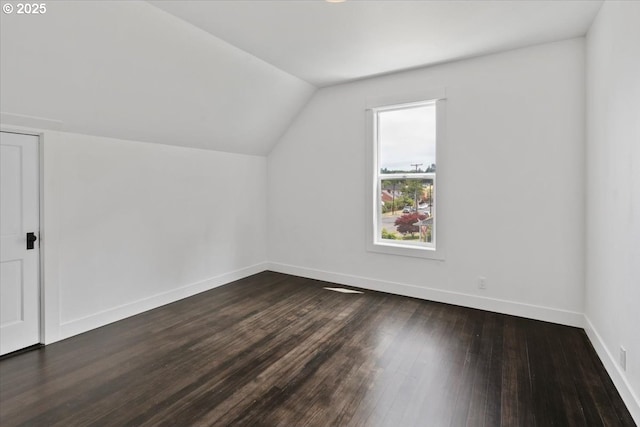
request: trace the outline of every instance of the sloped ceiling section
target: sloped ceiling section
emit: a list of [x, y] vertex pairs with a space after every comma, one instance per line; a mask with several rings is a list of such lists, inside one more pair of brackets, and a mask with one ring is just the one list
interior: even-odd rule
[[329, 3], [321, 0], [305, 1], [270, 0], [243, 1], [233, 0], [199, 1], [148, 0], [154, 5], [270, 63], [319, 87], [367, 77], [554, 41], [583, 36], [600, 8], [602, 0], [506, 1], [425, 1], [387, 0], [365, 1], [351, 0], [341, 3]]
[[40, 127], [87, 134], [256, 155], [267, 153], [314, 91], [315, 87], [145, 2], [47, 2], [46, 15], [1, 14], [0, 106], [3, 124], [28, 125], [30, 121]]

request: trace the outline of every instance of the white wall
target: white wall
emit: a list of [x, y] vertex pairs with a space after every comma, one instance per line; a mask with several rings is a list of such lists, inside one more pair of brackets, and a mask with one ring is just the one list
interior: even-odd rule
[[[606, 1], [587, 36], [587, 129], [586, 288], [585, 312], [588, 322], [586, 329], [595, 347], [633, 415], [636, 422], [640, 422], [640, 298], [640, 3]], [[627, 367], [625, 373], [618, 365], [620, 345], [627, 349]]]
[[43, 229], [45, 294], [45, 324], [46, 342], [52, 342], [263, 270], [266, 259], [266, 158], [57, 132], [45, 132], [43, 146], [44, 168], [43, 185], [44, 207]]
[[[584, 110], [584, 39], [575, 39], [320, 89], [269, 155], [269, 259], [271, 269], [404, 294], [581, 326], [583, 302]], [[446, 258], [443, 262], [372, 253], [365, 251], [365, 105], [368, 98], [403, 95], [445, 86], [447, 94], [447, 147], [439, 153], [439, 213], [446, 237]], [[488, 279], [486, 291], [478, 291], [475, 279], [481, 275]]]

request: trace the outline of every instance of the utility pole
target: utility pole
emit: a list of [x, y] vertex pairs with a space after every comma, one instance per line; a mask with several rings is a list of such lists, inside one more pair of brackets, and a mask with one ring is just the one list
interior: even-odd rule
[[396, 189], [395, 191], [396, 186], [396, 182], [397, 181], [393, 180], [392, 187], [392, 216], [395, 215], [395, 197]]
[[[414, 197], [415, 209], [415, 213], [418, 214], [418, 209], [419, 205], [418, 204], [417, 189], [418, 188], [414, 187]], [[422, 164], [422, 163], [418, 164], [411, 164], [411, 166], [415, 167], [415, 172], [418, 173], [418, 167], [423, 165]]]

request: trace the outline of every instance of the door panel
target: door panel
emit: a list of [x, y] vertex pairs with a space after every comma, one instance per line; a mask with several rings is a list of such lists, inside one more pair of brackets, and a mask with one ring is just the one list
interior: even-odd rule
[[35, 241], [34, 249], [27, 250], [26, 237], [28, 232], [33, 232], [39, 238], [39, 215], [38, 140], [37, 136], [0, 132], [1, 141], [0, 148], [0, 303], [0, 354], [5, 354], [40, 342], [39, 317], [40, 308], [39, 299], [39, 240]]

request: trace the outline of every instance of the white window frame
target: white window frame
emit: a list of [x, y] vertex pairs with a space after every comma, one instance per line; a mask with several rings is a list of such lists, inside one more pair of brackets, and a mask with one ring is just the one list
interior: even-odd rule
[[[444, 88], [419, 94], [381, 98], [368, 101], [366, 107], [366, 174], [367, 216], [366, 245], [367, 251], [387, 254], [441, 260], [445, 258], [445, 236], [443, 224], [445, 220], [442, 207], [443, 171], [446, 167], [443, 161], [444, 153], [446, 123], [445, 110], [446, 101]], [[379, 173], [378, 157], [379, 149], [377, 137], [377, 113], [431, 104], [435, 104], [436, 110], [436, 157], [437, 171], [433, 173], [384, 174]], [[386, 177], [433, 179], [433, 201], [434, 222], [432, 231], [434, 247], [404, 243], [400, 241], [382, 239], [378, 227], [380, 210], [380, 181]]]

